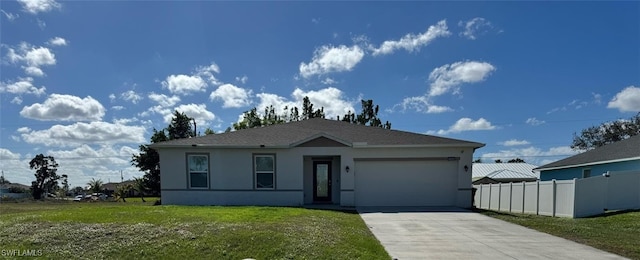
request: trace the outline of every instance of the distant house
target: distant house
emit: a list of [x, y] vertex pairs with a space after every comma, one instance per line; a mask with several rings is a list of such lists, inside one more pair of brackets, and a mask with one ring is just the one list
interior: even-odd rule
[[160, 154], [162, 204], [218, 205], [277, 205], [298, 206], [308, 204], [332, 204], [344, 206], [448, 206], [471, 207], [471, 164], [474, 150], [485, 145], [480, 143], [407, 132], [353, 124], [346, 122], [316, 118], [289, 123], [157, 143], [150, 145]]
[[560, 180], [579, 178], [587, 178], [592, 176], [601, 175], [607, 172], [622, 171], [640, 171], [640, 134], [627, 139], [596, 148], [564, 159], [538, 167], [535, 170], [540, 172], [540, 179], [544, 181], [553, 179]]
[[[31, 196], [30, 189], [31, 187], [29, 186], [17, 183], [3, 183], [5, 184], [0, 184], [0, 198], [3, 197], [20, 198], [29, 197]], [[17, 190], [23, 191], [23, 193], [12, 193]]]
[[[135, 181], [133, 180], [128, 180], [118, 183], [112, 182], [106, 183], [102, 185], [103, 191], [103, 193], [110, 196], [114, 194], [114, 193], [118, 188], [119, 187], [125, 185], [134, 185]], [[136, 196], [138, 195], [136, 191], [132, 190], [131, 189], [127, 195], [128, 196]]]
[[532, 170], [538, 166], [532, 164], [524, 163], [473, 163], [472, 170], [472, 181], [474, 185], [479, 184], [501, 183], [518, 182], [526, 182], [539, 180], [537, 176]]

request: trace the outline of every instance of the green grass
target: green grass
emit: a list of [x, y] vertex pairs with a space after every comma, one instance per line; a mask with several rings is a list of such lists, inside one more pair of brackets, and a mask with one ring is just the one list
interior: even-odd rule
[[280, 207], [227, 207], [205, 206], [151, 206], [156, 199], [149, 199], [144, 203], [128, 199], [127, 203], [117, 202], [80, 202], [58, 201], [34, 202], [3, 202], [0, 206], [0, 250], [42, 250], [42, 257], [58, 259], [68, 258], [163, 259], [242, 259], [246, 258], [265, 259], [389, 259], [389, 256], [368, 229], [357, 213]]
[[531, 215], [514, 214], [481, 210], [477, 210], [482, 214], [517, 224], [543, 232], [568, 239], [613, 253], [633, 259], [640, 259], [640, 211], [614, 212], [595, 217], [574, 219]]

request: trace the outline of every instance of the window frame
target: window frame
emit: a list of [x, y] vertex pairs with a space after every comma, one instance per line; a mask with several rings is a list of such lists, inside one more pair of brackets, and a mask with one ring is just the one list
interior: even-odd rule
[[[277, 167], [276, 160], [276, 154], [264, 154], [260, 153], [262, 154], [254, 154], [252, 155], [253, 173], [253, 177], [254, 181], [253, 188], [255, 190], [275, 190], [276, 188], [276, 171]], [[270, 171], [258, 171], [256, 161], [258, 157], [268, 157], [272, 158], [273, 162], [273, 169]], [[260, 173], [271, 173], [272, 175], [272, 187], [268, 188], [262, 187], [258, 187], [258, 174]]]
[[[587, 178], [591, 177], [592, 170], [590, 169], [592, 168], [586, 168], [582, 169], [582, 178]], [[587, 173], [588, 171], [588, 176], [584, 173]]]
[[[210, 166], [210, 158], [208, 153], [186, 153], [185, 157], [186, 163], [185, 162], [187, 177], [187, 189], [205, 190], [210, 188], [211, 175]], [[204, 172], [196, 171], [192, 172], [189, 164], [190, 162], [190, 157], [196, 157], [194, 156], [205, 157], [206, 159], [206, 187], [196, 187], [192, 186], [192, 173], [202, 173]]]

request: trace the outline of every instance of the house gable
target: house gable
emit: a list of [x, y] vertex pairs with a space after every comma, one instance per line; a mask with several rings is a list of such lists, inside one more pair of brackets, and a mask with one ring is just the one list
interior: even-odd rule
[[325, 136], [322, 136], [315, 138], [301, 143], [295, 146], [298, 147], [348, 147], [348, 145], [326, 137]]

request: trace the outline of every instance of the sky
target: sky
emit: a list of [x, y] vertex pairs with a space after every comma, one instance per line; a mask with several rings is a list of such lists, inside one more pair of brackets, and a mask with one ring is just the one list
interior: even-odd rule
[[380, 107], [379, 118], [390, 121], [393, 129], [486, 143], [473, 154], [485, 162], [517, 158], [539, 166], [577, 153], [570, 148], [573, 134], [587, 127], [609, 121], [630, 118], [640, 111], [640, 2], [586, 2], [578, 1], [548, 2], [252, 2], [174, 1], [84, 1], [21, 0], [0, 2], [0, 168], [9, 181], [30, 184], [34, 177], [27, 163], [37, 154], [53, 155], [59, 164], [58, 173], [68, 175], [71, 186], [84, 186], [92, 178], [113, 182], [144, 175], [129, 164], [139, 145], [148, 143], [153, 128], [166, 128], [175, 109], [197, 119], [198, 132], [208, 127], [220, 133], [237, 121], [242, 113], [256, 106], [259, 112], [271, 104], [281, 112], [284, 107], [300, 106], [305, 95], [331, 119], [360, 109], [360, 99], [371, 99]]

